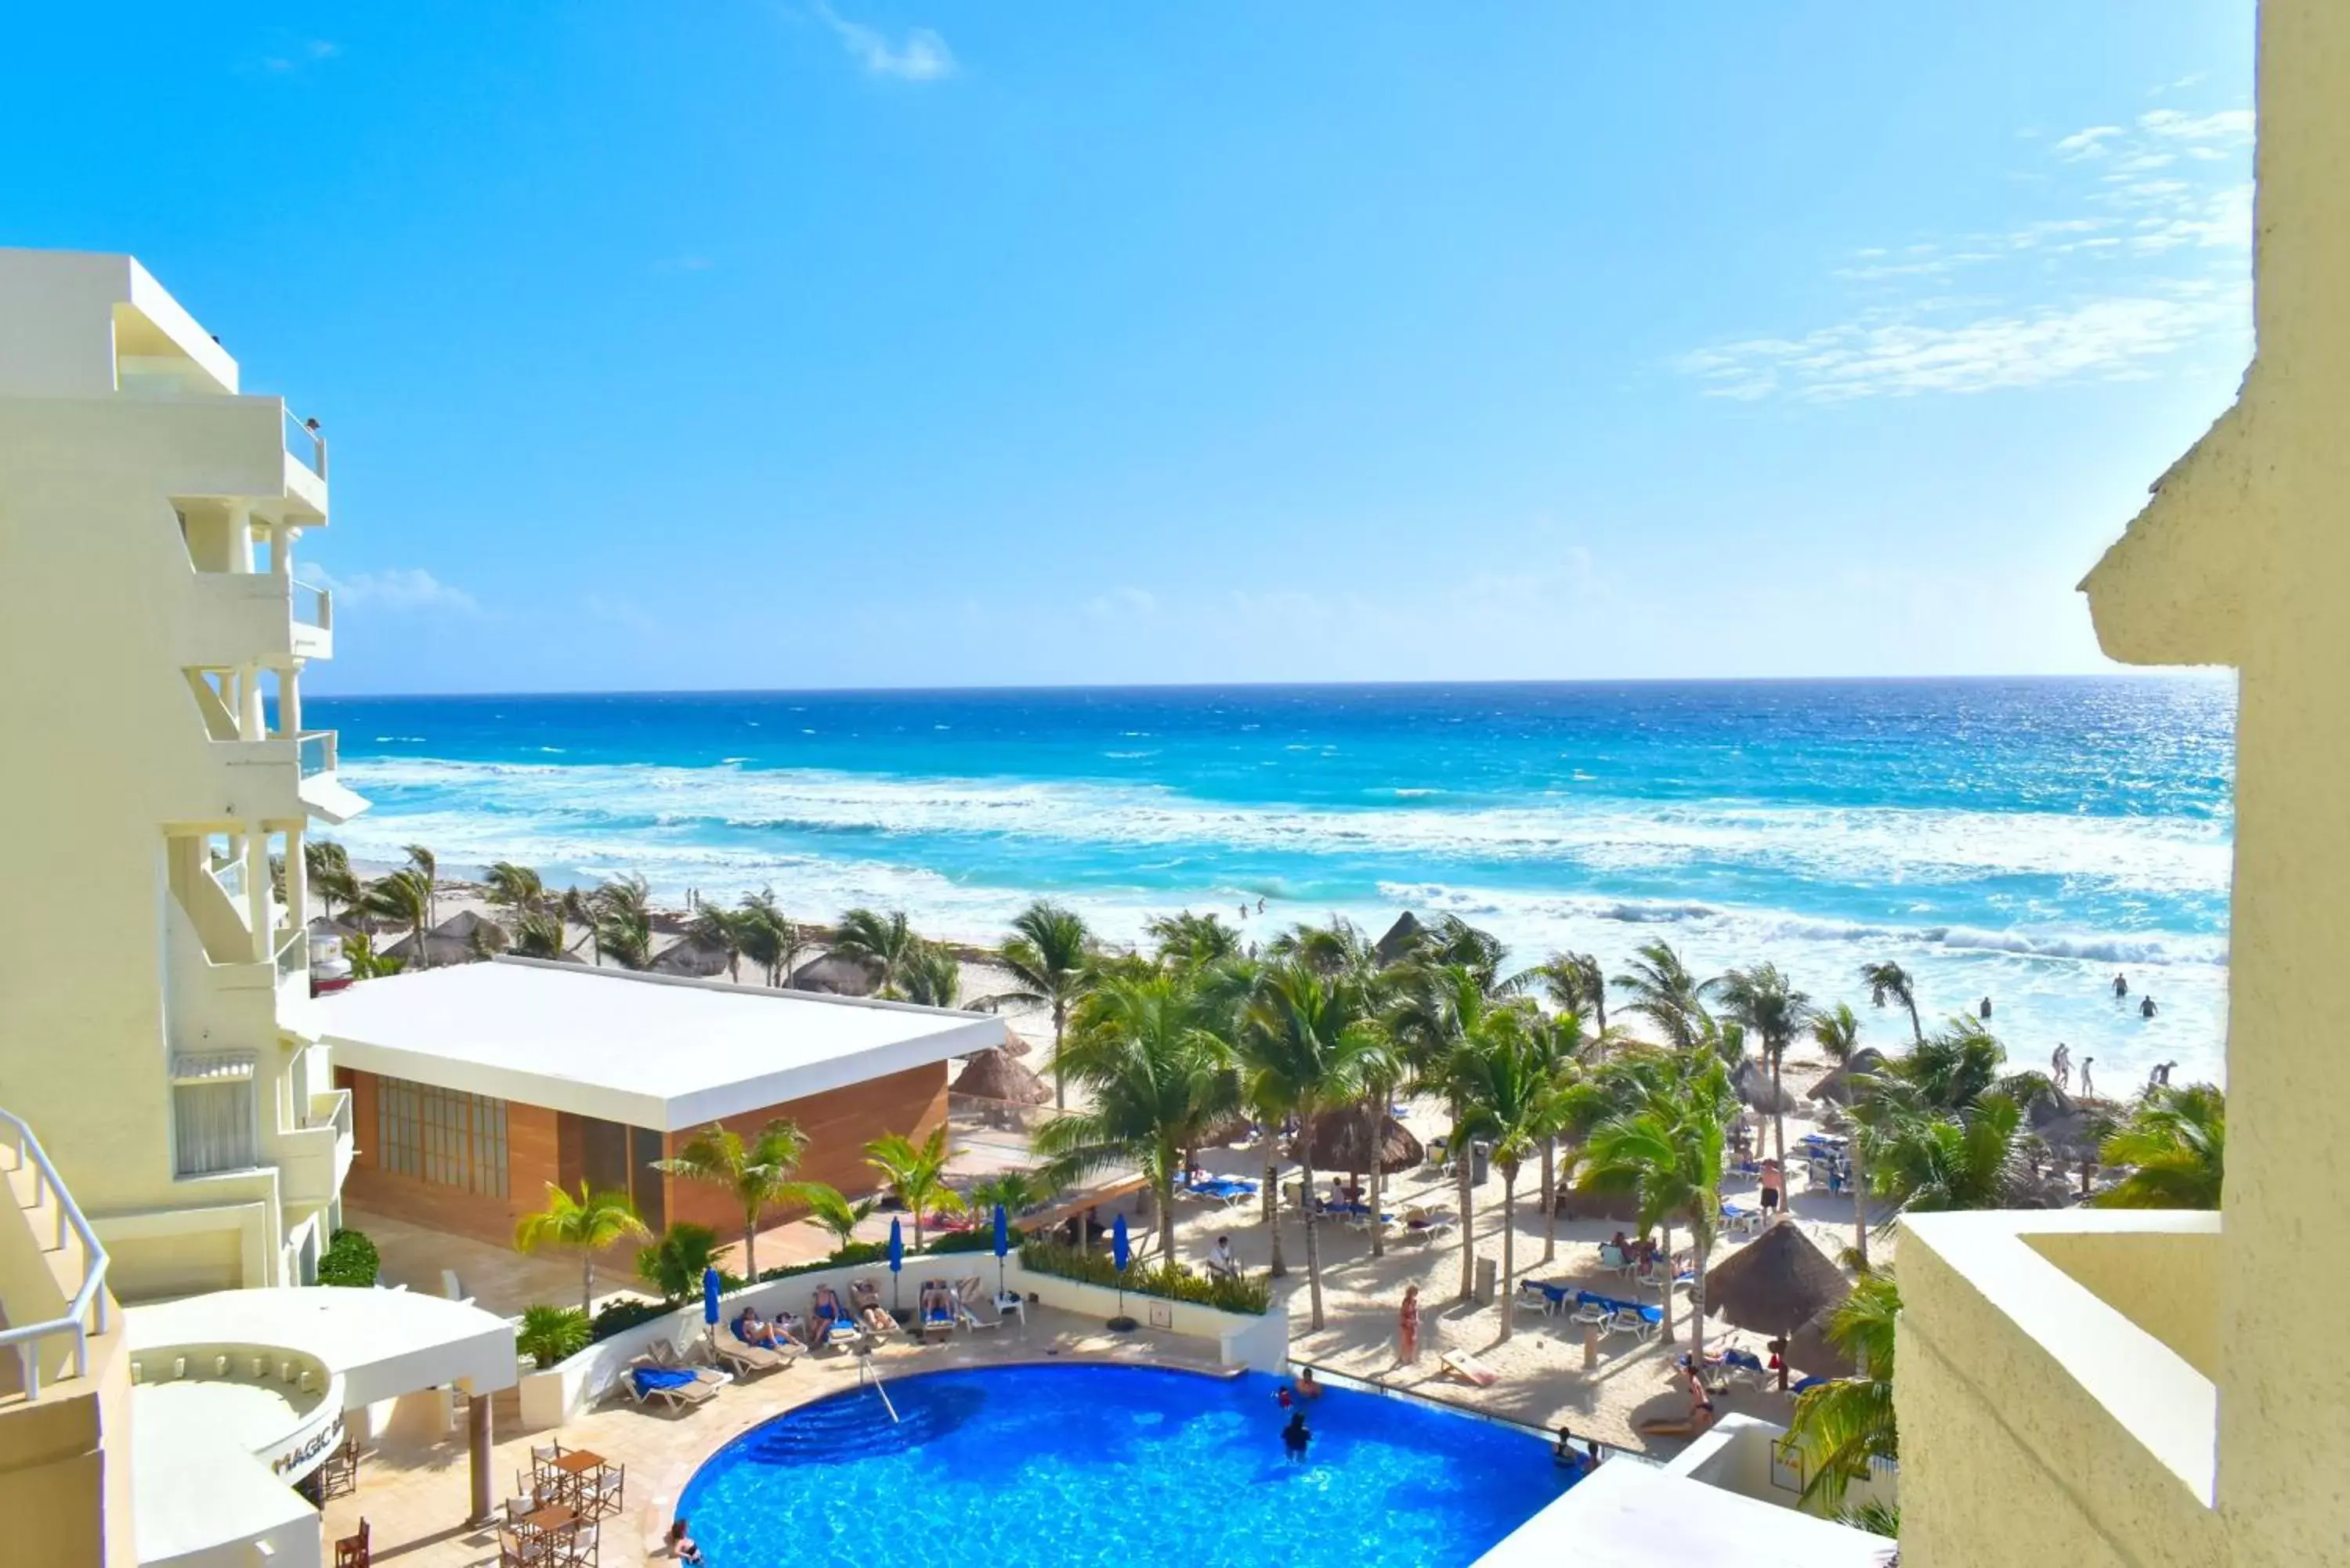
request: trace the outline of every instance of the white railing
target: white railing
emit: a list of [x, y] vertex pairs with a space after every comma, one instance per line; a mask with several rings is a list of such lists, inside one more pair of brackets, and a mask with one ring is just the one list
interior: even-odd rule
[[331, 730], [301, 732], [298, 737], [297, 759], [300, 777], [306, 778], [336, 772], [338, 765], [338, 732]]
[[296, 624], [326, 631], [332, 630], [332, 590], [296, 577], [292, 579], [292, 618]]
[[84, 1276], [65, 1316], [0, 1329], [0, 1345], [15, 1345], [19, 1356], [26, 1399], [37, 1398], [40, 1387], [39, 1349], [43, 1342], [59, 1334], [71, 1334], [74, 1338], [74, 1376], [88, 1376], [88, 1337], [109, 1332], [108, 1298], [104, 1283], [109, 1259], [28, 1126], [15, 1115], [0, 1108], [0, 1131], [14, 1137], [17, 1171], [31, 1166], [36, 1176], [31, 1201], [39, 1203], [43, 1183], [57, 1206], [56, 1248], [63, 1249], [69, 1228], [84, 1248]]

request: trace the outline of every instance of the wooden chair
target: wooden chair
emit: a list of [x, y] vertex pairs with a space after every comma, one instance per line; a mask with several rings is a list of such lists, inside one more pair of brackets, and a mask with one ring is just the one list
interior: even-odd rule
[[618, 1517], [623, 1511], [625, 1464], [608, 1464], [595, 1482], [592, 1492], [583, 1500], [588, 1506], [582, 1511], [592, 1520]]
[[370, 1568], [370, 1548], [371, 1532], [368, 1521], [362, 1517], [357, 1534], [338, 1540], [335, 1545], [335, 1568]]
[[355, 1492], [359, 1462], [358, 1438], [351, 1434], [336, 1449], [317, 1472], [318, 1493], [322, 1501]]

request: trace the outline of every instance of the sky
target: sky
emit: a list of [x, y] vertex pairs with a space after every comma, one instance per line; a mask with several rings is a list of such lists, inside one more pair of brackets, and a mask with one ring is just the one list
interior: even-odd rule
[[314, 692], [2061, 672], [2106, 669], [2074, 586], [2166, 468], [2229, 402], [2250, 353], [2251, 0], [1980, 0], [1962, 7], [1730, 0], [1669, 7], [1391, 4], [980, 4], [980, 0], [409, 1], [397, 6], [120, 4], [29, 10], [0, 56], [0, 244], [133, 253], [240, 359], [247, 389], [284, 395], [331, 439], [332, 525], [302, 540], [297, 569], [337, 589], [337, 659], [305, 677]]

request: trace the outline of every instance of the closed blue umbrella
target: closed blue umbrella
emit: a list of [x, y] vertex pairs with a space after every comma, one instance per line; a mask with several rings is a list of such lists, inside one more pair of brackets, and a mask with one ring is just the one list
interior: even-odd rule
[[1123, 1276], [1131, 1260], [1131, 1251], [1126, 1217], [1121, 1210], [1115, 1217], [1112, 1236], [1112, 1249], [1114, 1262], [1118, 1273], [1118, 1314], [1108, 1321], [1107, 1326], [1114, 1332], [1128, 1332], [1137, 1326], [1136, 1322], [1123, 1312]]
[[714, 1343], [715, 1330], [720, 1319], [720, 1297], [722, 1282], [718, 1269], [706, 1266], [702, 1278], [703, 1315], [707, 1329]]
[[888, 1246], [888, 1264], [892, 1275], [892, 1301], [893, 1312], [898, 1308], [899, 1302], [899, 1276], [902, 1269], [904, 1248], [900, 1220], [893, 1215], [891, 1220]]
[[993, 1251], [999, 1261], [999, 1297], [1004, 1293], [1004, 1261], [1009, 1250], [1009, 1225], [1004, 1207], [1000, 1202], [993, 1207]]

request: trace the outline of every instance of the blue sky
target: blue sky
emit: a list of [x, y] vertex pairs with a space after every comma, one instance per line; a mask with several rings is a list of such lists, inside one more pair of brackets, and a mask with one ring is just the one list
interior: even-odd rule
[[250, 389], [285, 393], [333, 439], [335, 522], [305, 553], [341, 590], [328, 691], [2082, 670], [2102, 667], [2074, 585], [2165, 467], [2228, 401], [2249, 351], [2250, 0], [1632, 6], [982, 5], [973, 0], [440, 5], [50, 7], [17, 19], [0, 70], [0, 240], [137, 254], [243, 362]]

